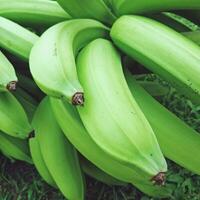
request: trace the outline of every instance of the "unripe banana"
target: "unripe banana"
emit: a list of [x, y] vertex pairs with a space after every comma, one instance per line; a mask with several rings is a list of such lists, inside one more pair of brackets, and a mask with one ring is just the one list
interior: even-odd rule
[[90, 135], [97, 144], [106, 152], [122, 163], [134, 169], [137, 173], [141, 174], [149, 180], [156, 181], [158, 185], [164, 183], [163, 176], [167, 169], [165, 160], [161, 152], [155, 136], [148, 122], [145, 118], [137, 103], [132, 97], [125, 80], [122, 69], [120, 57], [118, 53], [110, 41], [102, 39], [97, 39], [89, 44], [79, 55], [77, 59], [78, 73], [80, 81], [84, 88], [86, 101], [84, 107], [77, 108], [84, 124]]
[[16, 23], [10, 20], [3, 17], [0, 17], [0, 47], [5, 49], [10, 52], [26, 61], [27, 61], [29, 57], [30, 51], [33, 45], [38, 39], [39, 37], [35, 34]]
[[7, 92], [3, 92], [1, 93], [0, 94], [0, 130], [14, 137], [17, 137], [22, 139], [27, 138], [29, 134], [32, 130], [32, 128], [28, 121], [28, 119], [23, 107], [22, 106], [18, 101], [11, 93]]
[[181, 33], [189, 39], [196, 43], [196, 44], [200, 46], [200, 30], [196, 30], [198, 31], [193, 31]]
[[200, 49], [198, 45], [188, 39], [172, 29], [158, 22], [148, 18], [140, 16], [123, 16], [116, 21], [112, 28], [111, 33], [111, 37], [114, 42], [120, 49], [150, 70], [159, 75], [169, 82], [182, 93], [189, 98], [195, 103], [200, 104], [200, 84], [199, 80], [200, 68], [199, 64], [200, 62]]
[[85, 158], [81, 156], [80, 157], [79, 155], [80, 159], [81, 166], [84, 172], [85, 173], [89, 176], [105, 184], [110, 185], [125, 185], [125, 183], [121, 181], [120, 181], [106, 173], [97, 167], [88, 160]]
[[80, 84], [77, 77], [75, 58], [79, 50], [85, 45], [91, 41], [97, 38], [102, 37], [106, 37], [108, 33], [108, 29], [104, 25], [97, 21], [88, 19], [79, 19], [75, 20], [72, 20], [60, 23], [52, 27], [45, 32], [34, 46], [31, 52], [30, 59], [30, 69], [34, 79], [43, 92], [51, 96], [59, 98], [63, 98], [71, 103], [75, 105], [82, 105], [84, 101], [83, 92], [82, 86]]
[[112, 5], [115, 12], [118, 16], [120, 16], [126, 14], [137, 14], [154, 13], [158, 13], [162, 11], [178, 10], [189, 9], [200, 9], [200, 1], [198, 0], [161, 0], [163, 1], [157, 0], [152, 0], [147, 2], [146, 0], [112, 0]]
[[172, 160], [183, 167], [199, 175], [200, 175], [200, 135], [194, 130], [168, 110], [153, 98], [140, 86], [138, 84], [134, 79], [130, 72], [126, 72], [126, 79], [132, 94], [142, 109], [144, 113], [151, 125], [157, 138], [161, 148], [165, 156], [171, 160]]
[[84, 200], [84, 186], [83, 179], [78, 159], [78, 156], [76, 151], [73, 147], [68, 141], [65, 137], [58, 125], [51, 109], [50, 102], [47, 96], [39, 105], [33, 119], [33, 125], [40, 147], [43, 159], [48, 169], [56, 184], [65, 197], [70, 200]]
[[58, 4], [57, 2], [48, 0], [0, 0], [0, 16], [1, 16], [16, 22], [17, 23], [30, 26], [35, 26], [39, 27], [44, 26], [50, 26], [62, 21], [66, 20], [71, 18]]
[[10, 136], [1, 132], [0, 133], [0, 151], [1, 151], [7, 156], [12, 158], [13, 159], [24, 161], [30, 164], [32, 164], [32, 160], [31, 160], [29, 151], [28, 144], [26, 140], [23, 140], [16, 138]]
[[103, 0], [97, 0], [93, 1], [89, 0], [57, 0], [57, 1], [72, 17], [79, 18], [90, 18], [95, 19], [99, 21], [103, 22], [107, 24], [112, 24], [114, 21], [116, 17], [113, 15], [111, 11], [107, 5]]
[[0, 73], [1, 71], [0, 78], [0, 92], [10, 90], [8, 91], [16, 90], [16, 84], [18, 80], [16, 76], [16, 74], [14, 68], [7, 58], [4, 55], [0, 50]]
[[50, 185], [54, 187], [57, 187], [54, 180], [53, 179], [46, 165], [40, 149], [39, 143], [36, 136], [35, 137], [31, 137], [29, 140], [29, 145], [32, 159], [35, 166], [41, 177]]
[[53, 98], [51, 98], [51, 104], [55, 115], [59, 124], [63, 131], [66, 136], [75, 147], [78, 151], [99, 168], [107, 173], [121, 181], [131, 183], [143, 192], [151, 196], [160, 197], [165, 197], [169, 196], [168, 188], [162, 187], [155, 185], [150, 184], [148, 179], [148, 184], [144, 181], [144, 177], [138, 174], [133, 170], [126, 165], [118, 162], [111, 156], [101, 149], [92, 139], [88, 133], [83, 125], [81, 120], [76, 110], [73, 106], [66, 102]]

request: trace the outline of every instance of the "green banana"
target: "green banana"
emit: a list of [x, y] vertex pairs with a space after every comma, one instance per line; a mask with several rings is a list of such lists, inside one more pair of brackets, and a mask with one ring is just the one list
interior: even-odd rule
[[89, 176], [105, 184], [110, 185], [119, 185], [117, 186], [125, 185], [125, 183], [121, 181], [120, 181], [106, 173], [97, 167], [88, 160], [85, 158], [81, 156], [80, 155], [80, 160], [81, 166], [84, 172], [85, 173]]
[[4, 92], [8, 90], [11, 91], [16, 90], [16, 85], [18, 80], [16, 76], [16, 74], [14, 68], [7, 58], [4, 55], [0, 50], [0, 69], [1, 73], [0, 78], [0, 92], [3, 91], [4, 91]]
[[68, 141], [63, 134], [58, 125], [51, 109], [50, 102], [47, 96], [39, 105], [36, 112], [32, 123], [39, 143], [43, 159], [48, 169], [56, 184], [60, 190], [66, 198], [71, 200], [75, 199], [80, 200], [84, 199], [84, 186], [83, 179], [78, 159], [78, 156], [76, 151]]
[[54, 187], [57, 187], [54, 180], [53, 179], [46, 165], [40, 149], [39, 143], [36, 135], [35, 137], [31, 137], [29, 140], [29, 144], [32, 160], [33, 158], [33, 162], [37, 170], [43, 179], [50, 185]]
[[50, 98], [52, 107], [57, 120], [65, 135], [75, 147], [85, 157], [93, 163], [100, 169], [110, 175], [121, 181], [131, 183], [143, 192], [151, 196], [160, 197], [165, 197], [169, 196], [169, 192], [167, 188], [154, 185], [144, 182], [143, 176], [138, 174], [133, 170], [124, 164], [120, 163], [113, 159], [113, 157], [108, 154], [99, 147], [92, 139], [84, 127], [75, 107], [66, 102], [54, 98]]
[[10, 136], [1, 132], [0, 133], [0, 151], [4, 152], [2, 153], [4, 154], [12, 159], [14, 159], [24, 161], [30, 164], [32, 164], [32, 160], [31, 160], [29, 151], [28, 144], [26, 140], [23, 140], [16, 138]]
[[36, 109], [38, 103], [35, 99], [22, 89], [18, 87], [18, 88], [14, 94], [13, 94], [23, 107], [26, 112], [27, 116], [29, 120], [29, 122], [31, 122]]
[[120, 49], [150, 70], [159, 75], [169, 82], [182, 93], [189, 98], [195, 103], [200, 104], [200, 86], [199, 77], [200, 69], [199, 65], [200, 61], [200, 49], [198, 45], [188, 39], [172, 29], [158, 22], [148, 18], [140, 16], [123, 16], [116, 21], [111, 30], [111, 36], [113, 41]]
[[75, 105], [83, 105], [84, 102], [83, 91], [82, 87], [79, 82], [77, 76], [75, 59], [76, 55], [81, 48], [88, 43], [93, 40], [100, 37], [106, 37], [108, 34], [108, 29], [104, 25], [97, 21], [88, 19], [77, 19], [64, 22], [60, 23], [52, 27], [45, 32], [34, 46], [31, 52], [30, 59], [30, 69], [33, 77], [36, 82], [42, 91], [51, 96], [59, 98], [63, 98]]
[[57, 2], [48, 0], [0, 0], [0, 16], [4, 17], [11, 20], [23, 25], [34, 26], [50, 26], [62, 21], [66, 20], [71, 18], [58, 4]]
[[31, 48], [32, 48], [33, 44], [37, 41], [39, 37], [35, 34], [16, 23], [10, 20], [0, 16], [0, 47], [5, 49], [10, 52], [26, 61], [28, 61], [29, 56]]
[[200, 30], [196, 30], [198, 31], [194, 31], [186, 32], [182, 33], [182, 34], [194, 42], [198, 45], [200, 46]]
[[131, 72], [126, 72], [126, 79], [132, 94], [141, 108], [146, 117], [149, 121], [155, 133], [162, 150], [165, 156], [171, 160], [172, 160], [183, 167], [199, 175], [200, 175], [200, 161], [199, 157], [200, 153], [200, 135], [194, 130], [168, 110], [148, 94], [142, 87], [138, 85], [134, 78], [130, 73]]
[[112, 5], [116, 15], [119, 16], [126, 14], [138, 14], [155, 13], [157, 12], [158, 13], [162, 11], [176, 10], [191, 9], [200, 9], [200, 1], [198, 0], [161, 0], [163, 1], [157, 0], [152, 0], [147, 2], [146, 0], [133, 0], [135, 1], [129, 0], [112, 0]]
[[22, 74], [19, 74], [18, 72], [17, 76], [19, 81], [18, 83], [19, 87], [20, 87], [32, 96], [39, 101], [44, 97], [44, 95], [37, 85], [36, 84], [32, 79]]
[[97, 39], [90, 43], [79, 55], [77, 59], [78, 73], [80, 81], [84, 88], [86, 101], [84, 107], [79, 107], [78, 110], [83, 123], [94, 141], [107, 153], [111, 155], [115, 159], [120, 162], [125, 164], [133, 169], [138, 173], [143, 175], [149, 181], [151, 180], [158, 184], [163, 184], [163, 178], [167, 168], [166, 163], [160, 149], [155, 136], [149, 124], [130, 92], [127, 85], [123, 74], [120, 57], [113, 45], [107, 40], [101, 39]]
[[111, 11], [107, 5], [103, 0], [97, 0], [93, 1], [89, 0], [57, 0], [57, 1], [72, 17], [79, 18], [90, 18], [95, 19], [99, 21], [103, 22], [107, 24], [112, 24], [116, 18]]
[[32, 130], [32, 128], [28, 121], [28, 119], [23, 107], [22, 106], [18, 101], [11, 93], [7, 92], [3, 92], [1, 93], [0, 94], [0, 130], [14, 137], [17, 137], [22, 139], [27, 138], [29, 134]]

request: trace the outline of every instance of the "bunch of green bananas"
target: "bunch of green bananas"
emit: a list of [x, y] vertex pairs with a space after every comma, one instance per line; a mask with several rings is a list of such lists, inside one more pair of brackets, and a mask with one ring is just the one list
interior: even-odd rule
[[[200, 0], [166, 0], [162, 1], [128, 0], [59, 0], [55, 1], [47, 0], [0, 0], [0, 56], [0, 151], [6, 156], [10, 158], [24, 161], [34, 165], [43, 179], [53, 187], [58, 188], [68, 200], [85, 200], [85, 180], [84, 173], [108, 185], [123, 185], [127, 183], [132, 184], [144, 193], [154, 197], [164, 198], [170, 196], [171, 192], [165, 183], [167, 168], [165, 157], [193, 172], [200, 175], [200, 135], [163, 106], [155, 98], [168, 94], [168, 89], [156, 82], [145, 81], [138, 76], [145, 77], [145, 75], [136, 75], [138, 64], [148, 72], [157, 74], [188, 98], [195, 104], [200, 104], [200, 33], [198, 17], [200, 12]], [[187, 19], [197, 23], [194, 30], [172, 16], [184, 15]], [[185, 16], [183, 10], [190, 14]]]

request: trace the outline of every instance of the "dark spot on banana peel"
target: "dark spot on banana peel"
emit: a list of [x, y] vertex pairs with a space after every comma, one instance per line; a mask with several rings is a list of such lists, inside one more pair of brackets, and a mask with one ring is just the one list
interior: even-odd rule
[[12, 82], [8, 83], [6, 88], [10, 91], [15, 91], [16, 90], [17, 82], [18, 81], [10, 81]]
[[84, 94], [81, 92], [77, 92], [77, 94], [76, 92], [72, 98], [72, 104], [76, 106], [79, 105], [79, 106], [83, 106], [84, 104]]
[[155, 185], [163, 186], [165, 183], [166, 176], [164, 172], [161, 172], [159, 173], [151, 179], [152, 183]]
[[29, 134], [28, 139], [34, 138], [35, 136], [35, 132], [33, 131]]

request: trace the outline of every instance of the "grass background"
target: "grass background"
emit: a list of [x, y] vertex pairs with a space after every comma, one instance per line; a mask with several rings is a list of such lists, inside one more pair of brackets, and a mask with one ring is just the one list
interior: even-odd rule
[[[0, 154], [0, 200], [64, 200], [64, 198], [60, 192], [52, 188], [45, 183], [43, 181], [36, 171], [34, 167], [25, 163], [17, 161], [12, 161]], [[167, 176], [167, 181], [171, 184], [171, 188], [173, 191], [173, 196], [169, 199], [180, 200], [200, 200], [200, 177], [184, 169], [172, 162], [168, 160], [169, 170]], [[161, 103], [192, 127], [200, 132], [200, 106], [195, 106], [189, 101], [179, 94], [165, 82], [161, 81], [157, 76], [147, 76], [145, 79], [151, 81], [156, 80], [166, 87], [169, 87], [169, 91], [163, 98], [159, 99]], [[110, 186], [103, 184], [89, 177], [86, 177], [87, 185], [87, 200], [155, 200], [157, 199], [148, 197], [141, 193], [131, 185], [127, 185], [122, 187]]]

